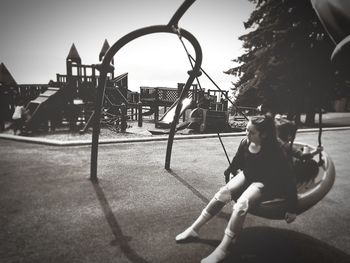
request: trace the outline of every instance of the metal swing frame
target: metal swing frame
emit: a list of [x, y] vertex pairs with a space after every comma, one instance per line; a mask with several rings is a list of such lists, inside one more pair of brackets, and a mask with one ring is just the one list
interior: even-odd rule
[[[183, 100], [187, 94], [193, 82], [200, 74], [202, 59], [202, 50], [200, 45], [196, 38], [188, 31], [178, 27], [178, 23], [181, 18], [189, 8], [196, 0], [185, 0], [170, 20], [168, 24], [164, 25], [155, 25], [138, 29], [129, 33], [121, 38], [109, 48], [104, 57], [101, 64], [97, 65], [97, 68], [100, 72], [99, 80], [97, 88], [94, 119], [93, 120], [93, 128], [91, 154], [90, 177], [91, 181], [98, 181], [97, 173], [98, 153], [98, 149], [100, 129], [100, 123], [101, 111], [108, 73], [114, 70], [114, 68], [111, 64], [114, 55], [124, 46], [130, 42], [140, 37], [152, 34], [159, 33], [181, 34], [183, 38], [187, 39], [192, 46], [195, 52], [196, 60], [194, 67], [188, 72], [189, 76], [180, 94], [179, 101]], [[170, 168], [170, 164], [173, 141], [176, 130], [176, 126], [179, 120], [181, 108], [181, 102], [176, 107], [173, 121], [171, 125], [168, 139], [165, 166], [168, 171]]]
[[[96, 66], [100, 73], [96, 96], [95, 113], [93, 117], [93, 128], [91, 154], [90, 180], [94, 182], [98, 181], [97, 173], [98, 151], [101, 112], [108, 73], [115, 70], [111, 63], [115, 54], [124, 46], [137, 38], [147, 35], [157, 33], [166, 33], [175, 34], [188, 40], [191, 44], [195, 52], [195, 59], [188, 54], [191, 63], [192, 69], [188, 71], [189, 76], [181, 93], [179, 98], [179, 102], [176, 106], [175, 113], [170, 129], [167, 146], [165, 165], [165, 169], [170, 170], [170, 164], [173, 141], [180, 115], [181, 107], [181, 102], [186, 96], [194, 80], [201, 75], [202, 53], [201, 46], [195, 37], [188, 31], [178, 27], [178, 22], [195, 0], [185, 0], [170, 20], [168, 24], [164, 25], [157, 25], [141, 28], [131, 32], [118, 40], [114, 45], [109, 48], [104, 57], [101, 64]], [[321, 182], [312, 190], [300, 197], [300, 205], [298, 211], [299, 214], [308, 209], [319, 201], [330, 189], [334, 183], [335, 173], [334, 165], [330, 157], [326, 155], [325, 162], [323, 163], [324, 169]], [[285, 202], [282, 200], [272, 200], [272, 202], [264, 203], [252, 214], [268, 218], [281, 219], [285, 210]], [[322, 122], [322, 113], [320, 113], [319, 146], [321, 144]], [[220, 136], [219, 137], [220, 141], [223, 146]], [[192, 61], [195, 63], [193, 67]]]

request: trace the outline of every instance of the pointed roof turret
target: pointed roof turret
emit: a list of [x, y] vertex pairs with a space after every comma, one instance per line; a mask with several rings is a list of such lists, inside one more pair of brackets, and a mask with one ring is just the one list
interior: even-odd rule
[[107, 40], [106, 38], [103, 44], [102, 48], [99, 54], [99, 61], [101, 61], [104, 56], [109, 48], [110, 48], [110, 46]]
[[5, 85], [3, 86], [17, 85], [17, 83], [13, 77], [4, 64], [5, 63], [1, 63], [0, 66], [0, 84]]
[[[110, 47], [109, 43], [108, 42], [106, 38], [105, 40], [101, 50], [99, 54], [99, 61], [102, 61], [103, 58]], [[112, 58], [112, 64], [114, 64], [114, 60]]]
[[79, 64], [81, 64], [81, 59], [77, 50], [74, 44], [75, 43], [73, 43], [70, 50], [68, 55], [66, 59], [67, 61], [69, 60], [73, 62], [75, 62]]

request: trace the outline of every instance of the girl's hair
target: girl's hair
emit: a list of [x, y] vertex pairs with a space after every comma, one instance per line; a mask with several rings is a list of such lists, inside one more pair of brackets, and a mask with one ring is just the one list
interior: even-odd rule
[[265, 114], [267, 115], [262, 115], [254, 116], [250, 118], [251, 123], [255, 126], [257, 130], [260, 134], [262, 141], [262, 146], [271, 146], [277, 143], [276, 129], [274, 119], [270, 114]]

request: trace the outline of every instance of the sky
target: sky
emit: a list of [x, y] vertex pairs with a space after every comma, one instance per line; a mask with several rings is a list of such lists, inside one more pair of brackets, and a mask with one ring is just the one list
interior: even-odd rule
[[[132, 31], [147, 26], [167, 24], [178, 7], [182, 4], [183, 0], [22, 0], [0, 0], [0, 62], [4, 63], [18, 84], [45, 84], [56, 79], [56, 73], [66, 74], [66, 58], [73, 43], [75, 44], [83, 64], [99, 64], [98, 55], [106, 38], [111, 47], [119, 39]], [[197, 39], [201, 45], [203, 53], [202, 67], [222, 89], [230, 89], [235, 78], [222, 72], [234, 66], [233, 60], [243, 53], [242, 44], [237, 38], [246, 33], [243, 24], [248, 18], [253, 9], [252, 4], [247, 0], [197, 0], [179, 21], [179, 26], [191, 32]], [[115, 68], [115, 76], [128, 72], [129, 90], [138, 91], [140, 86], [154, 86], [177, 87], [177, 83], [185, 83], [188, 76], [187, 71], [191, 69], [186, 53], [176, 35], [159, 33], [138, 38], [125, 46], [114, 56]], [[199, 79], [202, 87], [206, 89], [216, 89], [203, 74]], [[187, 43], [188, 50], [192, 51], [191, 46]]]

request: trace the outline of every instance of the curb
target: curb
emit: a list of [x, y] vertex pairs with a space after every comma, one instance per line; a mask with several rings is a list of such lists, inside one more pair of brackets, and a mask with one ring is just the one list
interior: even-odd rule
[[[6, 134], [0, 134], [0, 139], [12, 140], [21, 142], [41, 144], [53, 146], [76, 146], [91, 145], [91, 140], [83, 140], [61, 141], [52, 139], [38, 138], [28, 137], [16, 135]], [[156, 137], [139, 138], [115, 139], [100, 139], [98, 144], [109, 144], [128, 143], [143, 142], [164, 141], [168, 141], [168, 136]], [[174, 140], [204, 139], [207, 138], [216, 138], [219, 136], [216, 134], [196, 134], [192, 135], [175, 135]], [[219, 135], [222, 137], [230, 137], [243, 136], [247, 133], [243, 132], [237, 132], [233, 133], [223, 133]], [[345, 126], [343, 127], [327, 128], [323, 128], [322, 131], [333, 131], [350, 130], [350, 126]], [[317, 132], [320, 130], [317, 128], [311, 128], [309, 129], [302, 129], [298, 130], [298, 133]]]

